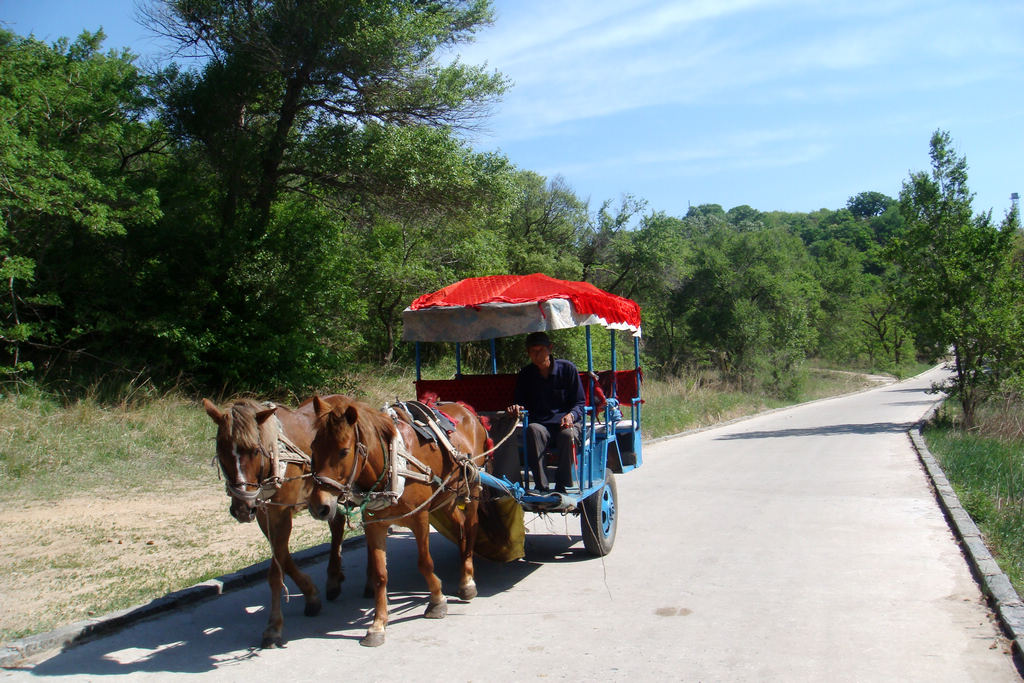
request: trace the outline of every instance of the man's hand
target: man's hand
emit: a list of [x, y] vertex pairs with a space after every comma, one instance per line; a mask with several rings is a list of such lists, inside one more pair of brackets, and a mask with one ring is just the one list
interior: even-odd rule
[[519, 418], [522, 411], [523, 407], [517, 404], [513, 404], [506, 408], [506, 413], [511, 416], [515, 418]]
[[573, 417], [571, 413], [564, 415], [561, 421], [561, 428], [566, 429], [574, 427], [574, 421]]

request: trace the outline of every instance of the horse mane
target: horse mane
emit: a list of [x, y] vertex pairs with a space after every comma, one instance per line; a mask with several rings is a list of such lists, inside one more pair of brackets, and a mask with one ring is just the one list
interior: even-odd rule
[[390, 444], [391, 440], [397, 432], [396, 425], [390, 415], [375, 409], [364, 403], [353, 400], [359, 411], [359, 422], [362, 429], [369, 425], [369, 432], [375, 434], [382, 443], [386, 444]]
[[232, 441], [243, 449], [256, 450], [261, 446], [259, 426], [256, 420], [256, 413], [266, 409], [258, 403], [250, 399], [239, 399], [232, 404], [229, 413], [230, 421], [226, 428]]

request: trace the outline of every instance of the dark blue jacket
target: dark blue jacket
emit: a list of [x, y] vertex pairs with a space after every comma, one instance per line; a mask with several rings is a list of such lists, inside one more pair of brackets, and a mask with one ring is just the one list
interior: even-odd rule
[[583, 420], [585, 396], [576, 366], [568, 360], [552, 358], [553, 367], [547, 379], [542, 377], [538, 368], [531, 363], [523, 368], [518, 373], [514, 397], [515, 403], [522, 406], [529, 411], [529, 422], [548, 424], [558, 424], [565, 414], [571, 413], [576, 424], [581, 424]]

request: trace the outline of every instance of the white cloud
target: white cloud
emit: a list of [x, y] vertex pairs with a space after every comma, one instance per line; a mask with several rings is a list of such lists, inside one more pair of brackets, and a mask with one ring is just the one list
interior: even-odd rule
[[779, 168], [803, 164], [821, 158], [832, 146], [826, 141], [835, 135], [834, 130], [822, 128], [787, 127], [722, 133], [712, 137], [700, 136], [686, 137], [667, 146], [638, 148], [627, 154], [561, 165], [539, 171], [545, 175], [561, 174], [570, 177], [587, 177], [630, 169], [639, 177], [690, 176], [706, 173], [720, 173], [730, 169]]
[[[978, 59], [960, 59], [968, 50], [986, 51], [975, 29], [991, 24], [991, 11], [963, 21], [959, 31], [949, 31], [963, 7], [907, 2], [821, 4], [775, 0], [700, 0], [692, 2], [591, 2], [527, 3], [527, 8], [507, 3], [503, 12], [516, 12], [497, 34], [475, 48], [496, 68], [508, 74], [516, 84], [498, 111], [504, 134], [516, 139], [554, 133], [573, 121], [593, 119], [649, 107], [748, 101], [762, 106], [772, 102], [846, 101], [909, 89], [943, 88], [991, 77], [993, 66], [976, 67]], [[994, 40], [992, 49], [1007, 49], [1006, 41]]]

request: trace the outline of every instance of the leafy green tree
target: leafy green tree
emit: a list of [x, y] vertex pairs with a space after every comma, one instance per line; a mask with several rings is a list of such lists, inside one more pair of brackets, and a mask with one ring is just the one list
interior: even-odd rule
[[717, 204], [703, 204], [689, 207], [685, 218], [692, 222], [699, 223], [701, 219], [708, 219], [712, 221], [723, 222], [727, 222], [727, 214], [721, 205]]
[[582, 271], [575, 278], [594, 283], [618, 294], [625, 279], [645, 260], [644, 255], [652, 253], [648, 245], [639, 245], [640, 235], [630, 228], [633, 220], [644, 208], [647, 203], [630, 195], [624, 195], [616, 211], [611, 210], [612, 203], [609, 199], [603, 203], [593, 219], [588, 222], [580, 241], [579, 248]]
[[684, 237], [685, 221], [659, 212], [644, 216], [637, 229], [624, 232], [616, 242], [612, 265], [617, 276], [612, 292], [637, 300], [644, 311], [645, 355], [663, 370], [672, 373], [679, 371], [686, 347], [685, 327], [673, 310], [672, 303], [674, 292], [679, 288], [689, 272], [689, 243]]
[[438, 63], [436, 51], [468, 40], [491, 19], [488, 0], [370, 0], [356, 3], [345, 0], [163, 0], [147, 10], [152, 28], [207, 58], [199, 71], [180, 73], [169, 82], [166, 98], [167, 120], [179, 138], [201, 144], [222, 182], [221, 214], [226, 229], [242, 223], [257, 237], [269, 221], [271, 205], [281, 192], [309, 192], [311, 188], [351, 190], [374, 182], [373, 167], [364, 168], [360, 154], [366, 151], [360, 133], [368, 123], [384, 127], [424, 126], [442, 128], [474, 125], [505, 87], [504, 78], [481, 67]]
[[597, 280], [596, 284], [622, 296], [642, 301], [649, 306], [660, 300], [664, 300], [673, 287], [679, 283], [686, 258], [686, 244], [682, 236], [683, 221], [660, 212], [650, 214], [642, 218], [637, 229], [620, 231], [612, 242], [612, 252], [608, 260], [605, 277]]
[[862, 192], [850, 198], [847, 203], [847, 208], [854, 217], [863, 220], [881, 216], [896, 202], [892, 198], [882, 193], [871, 191], [866, 192]]
[[955, 372], [947, 390], [961, 402], [966, 426], [973, 426], [978, 405], [1008, 368], [1018, 364], [1024, 355], [1021, 311], [1022, 293], [1020, 271], [1014, 268], [1010, 257], [1017, 228], [1017, 215], [1011, 212], [1000, 225], [992, 222], [991, 211], [972, 216], [972, 195], [967, 186], [967, 160], [954, 151], [949, 132], [935, 131], [930, 142], [931, 172], [913, 172], [903, 185], [900, 195], [900, 209], [906, 223], [906, 233], [893, 241], [891, 255], [901, 274], [896, 293], [907, 309], [913, 329], [924, 346], [937, 355], [952, 352]]
[[[438, 51], [466, 41], [491, 20], [487, 0], [256, 0], [159, 0], [147, 8], [150, 27], [178, 41], [180, 50], [203, 56], [202, 66], [189, 71], [171, 69], [162, 76], [163, 121], [173, 137], [181, 172], [197, 179], [190, 200], [187, 181], [169, 181], [160, 239], [140, 238], [138, 257], [153, 266], [153, 283], [175, 271], [180, 279], [164, 287], [174, 293], [163, 298], [172, 313], [157, 316], [154, 332], [167, 344], [166, 356], [203, 372], [204, 381], [234, 388], [306, 386], [367, 355], [387, 358], [393, 353], [397, 313], [409, 287], [430, 278], [432, 250], [401, 251], [431, 235], [460, 242], [449, 230], [479, 205], [492, 207], [492, 196], [508, 196], [510, 181], [504, 157], [471, 154], [455, 133], [475, 126], [505, 88], [504, 78], [481, 67], [438, 62]], [[194, 240], [170, 244], [182, 232]], [[197, 258], [193, 244], [204, 245]]]
[[[515, 183], [511, 167], [502, 156], [475, 153], [463, 146], [453, 146], [436, 155], [436, 170], [418, 184], [433, 186], [420, 188], [430, 194], [440, 194], [445, 200], [430, 210], [424, 202], [380, 202], [365, 212], [346, 233], [348, 260], [355, 265], [356, 279], [354, 285], [366, 307], [365, 357], [390, 363], [395, 354], [402, 310], [418, 295], [442, 287], [460, 278], [508, 271], [506, 233], [499, 227], [515, 200]], [[432, 146], [434, 153], [443, 148]]]
[[688, 329], [688, 335], [703, 357], [737, 380], [756, 380], [768, 389], [783, 394], [791, 394], [796, 388], [793, 384], [794, 372], [816, 342], [815, 322], [819, 314], [820, 287], [813, 273], [811, 260], [799, 239], [787, 231], [776, 229], [737, 233], [730, 228], [719, 227], [705, 238], [692, 241], [691, 272], [675, 293], [673, 305]]
[[726, 218], [736, 231], [752, 231], [759, 230], [764, 228], [762, 214], [748, 205], [741, 205], [729, 209], [726, 213]]
[[853, 246], [839, 239], [815, 242], [809, 250], [813, 257], [814, 271], [822, 293], [821, 307], [823, 315], [818, 319], [816, 355], [844, 364], [854, 364], [860, 361], [865, 351], [858, 306], [870, 287], [870, 283], [863, 271], [863, 254]]
[[562, 279], [577, 279], [582, 268], [580, 261], [580, 249], [590, 221], [588, 204], [578, 197], [562, 176], [556, 176], [550, 180], [530, 171], [520, 171], [515, 178], [515, 192], [518, 198], [507, 220], [507, 247], [506, 259], [511, 273], [522, 274], [539, 272]]
[[861, 312], [860, 319], [864, 333], [864, 348], [871, 366], [898, 370], [905, 360], [912, 358], [913, 350], [912, 340], [902, 311], [893, 294], [893, 288], [884, 284], [878, 276], [868, 276], [879, 283], [868, 289], [858, 303]]
[[165, 143], [159, 126], [151, 122], [152, 101], [148, 97], [147, 81], [134, 64], [134, 58], [128, 51], [100, 53], [103, 34], [85, 32], [73, 42], [62, 39], [52, 46], [0, 30], [0, 272], [6, 294], [0, 301], [0, 351], [13, 371], [30, 369], [33, 361], [51, 359], [62, 352], [79, 353], [128, 324], [115, 305], [133, 275], [120, 247], [120, 239], [131, 226], [151, 226], [161, 214], [156, 194], [149, 185], [148, 158]]

